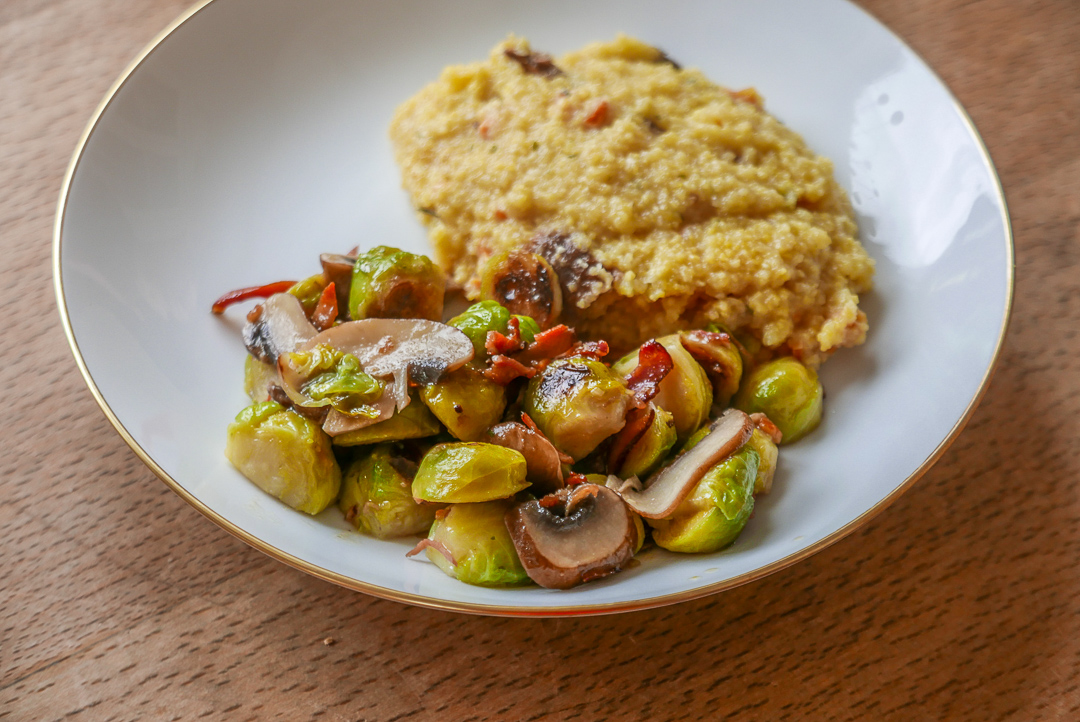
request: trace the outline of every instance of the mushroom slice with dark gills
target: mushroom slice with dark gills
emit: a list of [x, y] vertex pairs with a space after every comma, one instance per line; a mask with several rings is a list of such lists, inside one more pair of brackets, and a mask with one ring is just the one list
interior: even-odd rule
[[278, 293], [269, 297], [251, 315], [254, 319], [245, 326], [242, 333], [245, 346], [252, 356], [261, 361], [275, 364], [282, 353], [296, 351], [318, 333], [304, 312], [301, 302], [294, 295], [287, 293]]
[[[402, 411], [411, 401], [407, 386], [410, 380], [422, 384], [432, 383], [448, 372], [459, 368], [473, 358], [474, 348], [468, 337], [459, 330], [445, 324], [423, 319], [391, 319], [373, 318], [344, 323], [321, 332], [308, 340], [301, 351], [309, 351], [318, 347], [330, 347], [356, 359], [362, 372], [383, 384], [383, 394], [366, 403], [379, 412], [374, 414], [363, 411], [352, 416], [336, 408], [329, 412], [323, 427], [328, 434], [335, 436], [386, 420], [396, 411]], [[285, 390], [291, 397], [303, 395], [303, 386], [311, 380], [279, 360], [279, 369]]]
[[507, 527], [525, 571], [533, 581], [546, 588], [565, 589], [606, 576], [621, 570], [632, 557], [639, 540], [640, 533], [632, 512], [616, 492], [597, 484], [585, 483], [514, 507], [508, 511], [505, 518]]
[[721, 460], [738, 450], [750, 439], [754, 426], [748, 415], [736, 409], [729, 409], [713, 423], [702, 439], [689, 449], [681, 453], [669, 464], [651, 476], [643, 488], [636, 476], [622, 482], [614, 478], [608, 484], [618, 492], [633, 511], [646, 518], [659, 519], [670, 515], [690, 493], [705, 474]]

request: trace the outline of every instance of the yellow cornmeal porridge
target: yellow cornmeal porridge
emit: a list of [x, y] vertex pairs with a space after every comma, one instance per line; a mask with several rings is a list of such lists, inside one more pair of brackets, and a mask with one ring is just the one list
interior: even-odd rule
[[755, 91], [728, 92], [694, 69], [681, 69], [656, 48], [627, 37], [592, 45], [554, 60], [532, 52], [526, 40], [512, 37], [494, 49], [486, 62], [451, 67], [399, 108], [390, 129], [404, 185], [429, 229], [439, 262], [472, 299], [479, 295], [479, 275], [491, 255], [528, 244], [542, 247], [569, 293], [560, 320], [623, 350], [650, 338], [715, 321], [759, 339], [765, 349], [792, 354], [815, 366], [837, 348], [863, 343], [867, 326], [856, 295], [869, 289], [874, 265], [858, 241], [849, 201], [833, 177], [831, 162], [810, 152], [800, 137], [763, 111]]

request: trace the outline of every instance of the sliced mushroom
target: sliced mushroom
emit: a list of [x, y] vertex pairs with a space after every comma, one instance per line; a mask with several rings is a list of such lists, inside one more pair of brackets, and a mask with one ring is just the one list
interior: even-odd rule
[[488, 430], [488, 442], [515, 450], [525, 457], [527, 468], [527, 480], [532, 483], [535, 491], [540, 494], [548, 494], [563, 488], [564, 480], [561, 457], [559, 453], [551, 442], [541, 434], [518, 422], [505, 422], [492, 427]]
[[320, 260], [327, 283], [335, 283], [335, 291], [339, 310], [341, 314], [347, 313], [353, 268], [357, 259], [353, 256], [325, 253], [320, 255]]
[[507, 512], [505, 521], [519, 557], [529, 577], [538, 584], [546, 588], [565, 589], [615, 573], [631, 559], [638, 542], [638, 530], [631, 511], [617, 493], [605, 487], [587, 483], [571, 488], [566, 488], [540, 499], [517, 505]]
[[749, 439], [755, 426], [748, 415], [736, 409], [729, 409], [713, 423], [708, 433], [694, 446], [678, 455], [671, 463], [652, 475], [644, 489], [636, 477], [623, 481], [613, 478], [609, 479], [608, 486], [618, 491], [629, 507], [643, 517], [657, 519], [669, 516], [690, 493], [705, 474], [720, 461], [742, 447]]
[[275, 363], [281, 354], [297, 350], [306, 342], [318, 333], [305, 314], [300, 302], [295, 296], [287, 293], [278, 293], [269, 297], [261, 305], [261, 309], [254, 321], [248, 323], [243, 330], [243, 338], [245, 346], [254, 357], [264, 362]]

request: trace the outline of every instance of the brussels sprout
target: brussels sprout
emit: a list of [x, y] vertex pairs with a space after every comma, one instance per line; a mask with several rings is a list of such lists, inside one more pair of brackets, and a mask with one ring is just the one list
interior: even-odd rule
[[[319, 343], [307, 351], [284, 354], [279, 361], [283, 363], [282, 374], [288, 379], [290, 373], [303, 380], [298, 397], [292, 400], [303, 407], [320, 407], [328, 405], [345, 415], [375, 417], [381, 413], [371, 404], [381, 398], [385, 384], [364, 372], [357, 357], [324, 343]], [[293, 388], [287, 382], [284, 387], [287, 393]]]
[[759, 463], [754, 486], [754, 494], [766, 494], [770, 492], [778, 460], [778, 448], [768, 434], [764, 433], [761, 429], [755, 428], [747, 445], [759, 454]]
[[748, 413], [763, 412], [782, 432], [781, 444], [794, 442], [816, 428], [821, 419], [823, 391], [815, 371], [805, 366], [792, 357], [783, 357], [757, 367], [746, 377], [735, 399], [735, 406]]
[[[670, 353], [674, 365], [672, 371], [659, 383], [659, 392], [652, 400], [655, 405], [673, 414], [678, 440], [684, 441], [707, 421], [713, 401], [712, 386], [704, 370], [684, 348], [677, 333], [656, 340]], [[634, 351], [622, 358], [612, 366], [612, 370], [624, 377], [636, 368], [638, 361], [638, 352]]]
[[529, 486], [526, 480], [526, 462], [524, 456], [517, 451], [492, 444], [476, 442], [438, 444], [425, 454], [413, 482], [412, 493], [415, 498], [427, 501], [445, 503], [482, 502], [510, 497]]
[[659, 466], [677, 441], [677, 435], [673, 415], [662, 408], [654, 407], [655, 411], [651, 424], [644, 434], [631, 448], [617, 473], [622, 479], [634, 476], [644, 478]]
[[341, 471], [333, 454], [329, 438], [314, 422], [271, 401], [254, 404], [241, 411], [228, 429], [225, 455], [234, 466], [258, 487], [295, 509], [314, 515], [322, 511], [337, 497], [341, 482]]
[[510, 318], [517, 319], [522, 340], [527, 344], [532, 342], [541, 328], [531, 317], [511, 314], [507, 309], [495, 301], [485, 300], [473, 304], [460, 314], [447, 322], [465, 333], [473, 343], [477, 359], [482, 359], [488, 354], [485, 346], [488, 332], [493, 330], [504, 334], [508, 332]]
[[434, 505], [419, 503], [413, 499], [411, 491], [412, 480], [417, 468], [416, 464], [394, 454], [392, 444], [378, 444], [367, 454], [353, 461], [345, 471], [339, 505], [347, 521], [360, 530], [382, 539], [416, 534], [426, 532], [434, 521], [436, 509]]
[[691, 331], [680, 334], [682, 345], [704, 369], [712, 385], [715, 406], [726, 408], [737, 391], [743, 371], [743, 359], [736, 343], [729, 334], [718, 331], [711, 331], [717, 326], [711, 326], [709, 331]]
[[359, 255], [353, 268], [349, 299], [349, 311], [353, 321], [368, 318], [414, 318], [441, 321], [446, 278], [441, 270], [427, 257], [380, 245]]
[[428, 437], [439, 433], [442, 429], [437, 419], [424, 404], [418, 402], [414, 399], [410, 404], [387, 419], [356, 430], [346, 432], [333, 438], [333, 444], [337, 446], [356, 446], [391, 441]]
[[268, 400], [270, 386], [278, 383], [277, 369], [274, 365], [259, 360], [250, 355], [246, 356], [244, 372], [244, 390], [254, 403]]
[[544, 328], [553, 326], [562, 310], [562, 293], [559, 278], [548, 261], [536, 254], [519, 249], [512, 252], [505, 252], [493, 257], [485, 264], [481, 280], [481, 298], [498, 302], [512, 311], [535, 318]]
[[519, 559], [504, 520], [506, 513], [512, 506], [511, 500], [480, 503], [457, 504], [450, 507], [443, 517], [432, 524], [428, 538], [432, 543], [426, 546], [426, 556], [448, 575], [468, 584], [484, 586], [508, 586], [528, 583], [529, 579]]
[[619, 376], [601, 362], [587, 357], [572, 357], [551, 362], [544, 371], [530, 380], [523, 399], [523, 409], [533, 420], [545, 436], [560, 450], [577, 460], [589, 454], [605, 439], [621, 429], [633, 400], [632, 395]]
[[305, 313], [310, 316], [317, 306], [322, 293], [327, 284], [327, 280], [323, 274], [316, 274], [301, 281], [292, 286], [287, 292], [292, 295], [298, 298]]
[[420, 397], [423, 402], [446, 427], [454, 437], [464, 441], [477, 441], [488, 428], [500, 420], [507, 403], [505, 387], [498, 385], [474, 370], [462, 367], [448, 374], [438, 381], [421, 388]]
[[758, 453], [747, 445], [740, 451], [710, 469], [686, 499], [667, 518], [647, 521], [653, 529], [653, 539], [660, 546], [671, 551], [687, 553], [713, 552], [727, 546], [739, 535], [753, 511], [754, 503], [753, 492], [759, 464]]
[[517, 319], [519, 326], [519, 330], [522, 340], [525, 344], [529, 344], [533, 342], [536, 335], [541, 332], [541, 327], [532, 317], [523, 315], [513, 315], [512, 318]]

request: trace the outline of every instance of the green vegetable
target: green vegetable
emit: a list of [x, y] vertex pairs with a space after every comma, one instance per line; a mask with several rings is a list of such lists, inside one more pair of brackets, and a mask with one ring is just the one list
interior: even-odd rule
[[358, 529], [381, 539], [410, 535], [427, 532], [435, 518], [436, 506], [415, 502], [411, 492], [412, 478], [416, 470], [416, 464], [395, 455], [391, 444], [378, 444], [369, 453], [352, 462], [345, 472], [339, 506], [345, 515], [346, 520]]
[[[504, 586], [526, 584], [530, 581], [518, 557], [504, 520], [505, 515], [513, 503], [509, 501], [491, 501], [485, 503], [457, 504], [450, 507], [443, 519], [437, 519], [431, 527], [428, 539], [436, 543], [426, 548], [426, 556], [447, 574], [467, 584], [485, 586]], [[443, 551], [451, 555], [449, 559]]]
[[354, 265], [349, 298], [349, 312], [353, 320], [369, 318], [418, 318], [441, 321], [445, 286], [445, 275], [429, 258], [385, 246], [379, 246], [359, 255]]
[[529, 382], [523, 400], [523, 409], [556, 447], [577, 461], [592, 451], [604, 440], [621, 429], [633, 398], [620, 376], [599, 361], [588, 357], [572, 357], [555, 360]]
[[759, 463], [754, 486], [754, 494], [768, 494], [771, 488], [778, 460], [778, 447], [769, 436], [756, 427], [747, 443], [747, 445], [759, 454]]
[[533, 342], [536, 336], [541, 330], [539, 325], [531, 316], [518, 315], [511, 316], [519, 321], [519, 329], [522, 340], [525, 344], [529, 344]]
[[341, 482], [341, 473], [332, 451], [329, 438], [318, 425], [272, 401], [254, 404], [241, 411], [228, 427], [225, 454], [229, 461], [258, 487], [295, 509], [314, 515], [322, 511], [337, 497]]
[[531, 317], [511, 314], [507, 309], [494, 300], [484, 300], [473, 304], [460, 314], [449, 321], [449, 325], [454, 326], [466, 334], [472, 342], [478, 359], [483, 359], [488, 355], [485, 346], [488, 332], [493, 330], [504, 334], [509, 332], [509, 322], [512, 317], [517, 319], [522, 340], [527, 344], [532, 342], [541, 328]]
[[309, 317], [315, 309], [322, 293], [327, 284], [327, 281], [324, 275], [320, 273], [309, 277], [293, 285], [288, 291], [288, 293], [298, 298], [305, 312]]
[[816, 428], [820, 422], [822, 414], [823, 391], [816, 372], [790, 357], [783, 357], [757, 367], [746, 377], [734, 401], [736, 407], [748, 413], [763, 412], [782, 431], [781, 445], [794, 442]]
[[260, 402], [268, 400], [270, 386], [278, 383], [277, 370], [273, 365], [259, 360], [248, 354], [245, 359], [244, 378], [244, 389], [253, 402]]
[[381, 397], [385, 384], [363, 372], [357, 357], [326, 344], [319, 344], [308, 351], [283, 354], [284, 361], [295, 374], [306, 379], [300, 389], [305, 401], [302, 405], [308, 407], [319, 407], [329, 405], [340, 412], [352, 416], [378, 417], [379, 411], [370, 405]]
[[383, 421], [333, 437], [333, 444], [337, 446], [356, 446], [384, 442], [427, 437], [440, 433], [441, 427], [437, 419], [424, 404], [414, 398], [410, 404]]
[[440, 380], [421, 389], [420, 396], [423, 402], [446, 427], [455, 438], [465, 441], [474, 441], [479, 439], [489, 427], [499, 422], [507, 402], [505, 387], [498, 385], [474, 370], [463, 367], [447, 374]]
[[[712, 386], [704, 370], [683, 347], [678, 334], [673, 334], [656, 340], [670, 353], [673, 363], [673, 370], [660, 382], [659, 391], [652, 401], [655, 405], [673, 414], [678, 439], [683, 442], [707, 421], [713, 400]], [[625, 377], [638, 365], [638, 352], [634, 351], [616, 362], [612, 367], [613, 372]]]
[[753, 511], [754, 503], [753, 492], [759, 464], [759, 454], [747, 445], [741, 450], [710, 469], [690, 494], [668, 518], [648, 521], [653, 530], [653, 539], [661, 547], [675, 552], [700, 553], [716, 551], [730, 544], [739, 535]]
[[673, 415], [664, 409], [656, 407], [651, 425], [630, 450], [618, 471], [618, 476], [625, 479], [635, 475], [644, 479], [661, 464], [677, 441], [677, 436]]
[[517, 451], [492, 444], [475, 442], [437, 444], [424, 456], [412, 485], [412, 493], [415, 498], [431, 502], [452, 503], [479, 502], [507, 498], [530, 486], [526, 479], [526, 462], [524, 456]]

